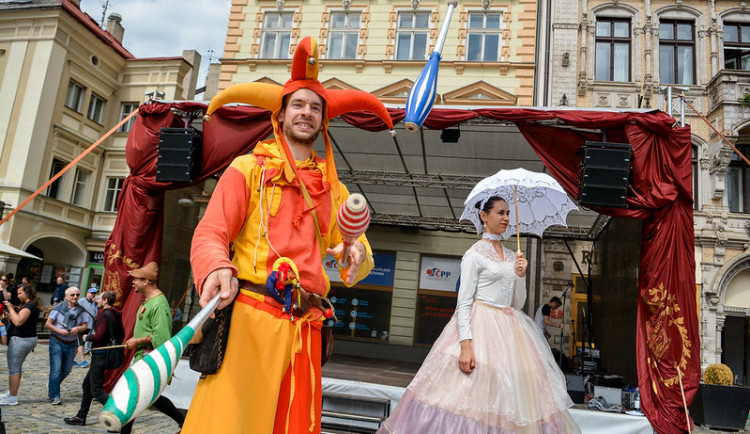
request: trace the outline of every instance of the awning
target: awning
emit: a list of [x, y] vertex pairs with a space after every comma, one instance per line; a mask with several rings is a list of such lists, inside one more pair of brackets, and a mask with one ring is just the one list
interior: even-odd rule
[[7, 244], [0, 242], [0, 255], [5, 255], [18, 257], [22, 257], [42, 261], [43, 259], [36, 256], [28, 253], [20, 249], [18, 249]]

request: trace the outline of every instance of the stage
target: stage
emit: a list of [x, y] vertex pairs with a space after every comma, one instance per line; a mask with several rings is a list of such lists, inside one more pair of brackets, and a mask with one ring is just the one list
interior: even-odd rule
[[[327, 365], [323, 368], [324, 413], [323, 422], [335, 422], [335, 418], [330, 414], [383, 414], [380, 406], [387, 405], [386, 414], [393, 411], [404, 392], [406, 387], [420, 365], [413, 363], [404, 363], [334, 355]], [[569, 410], [584, 434], [642, 434], [655, 433], [645, 416], [609, 413], [590, 409], [580, 404]], [[199, 374], [191, 370], [187, 359], [182, 359], [178, 364], [171, 383], [163, 393], [180, 409], [187, 409], [199, 378]], [[374, 422], [363, 419], [352, 423], [363, 428], [372, 427]]]

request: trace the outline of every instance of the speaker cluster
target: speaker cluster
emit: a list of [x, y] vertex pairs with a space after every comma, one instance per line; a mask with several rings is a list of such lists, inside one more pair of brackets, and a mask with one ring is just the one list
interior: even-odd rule
[[202, 139], [201, 131], [191, 128], [162, 128], [160, 132], [157, 164], [156, 181], [165, 182], [187, 183], [192, 182], [200, 176], [200, 162]]
[[597, 206], [602, 207], [625, 208], [631, 168], [632, 148], [629, 143], [615, 143], [587, 141], [582, 148], [582, 155], [580, 184], [578, 202], [584, 206]]

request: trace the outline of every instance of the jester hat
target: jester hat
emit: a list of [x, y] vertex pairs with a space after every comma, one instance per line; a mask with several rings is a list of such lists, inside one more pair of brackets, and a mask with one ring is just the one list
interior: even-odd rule
[[209, 116], [222, 105], [232, 103], [244, 103], [267, 109], [272, 112], [271, 120], [276, 141], [281, 144], [289, 166], [288, 170], [296, 170], [290, 150], [280, 131], [277, 118], [282, 108], [283, 98], [302, 88], [310, 89], [326, 101], [322, 121], [322, 130], [325, 146], [327, 173], [327, 180], [335, 196], [339, 198], [338, 180], [331, 143], [327, 132], [329, 120], [342, 114], [354, 111], [369, 111], [377, 115], [393, 132], [393, 122], [384, 105], [373, 95], [364, 91], [344, 89], [325, 89], [318, 79], [318, 45], [316, 40], [310, 37], [305, 37], [299, 43], [295, 51], [292, 62], [291, 77], [283, 86], [273, 84], [256, 82], [233, 85], [222, 91], [211, 100], [205, 115]]

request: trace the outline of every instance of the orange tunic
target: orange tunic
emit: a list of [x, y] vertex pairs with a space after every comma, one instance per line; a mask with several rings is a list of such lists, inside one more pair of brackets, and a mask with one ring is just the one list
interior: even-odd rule
[[[326, 161], [314, 155], [304, 162], [296, 162], [298, 172], [309, 192], [316, 210], [324, 245], [318, 247], [314, 229], [314, 222], [293, 177], [289, 178], [282, 169], [284, 162], [274, 139], [258, 144], [252, 154], [237, 158], [223, 174], [215, 189], [205, 214], [195, 231], [192, 243], [191, 259], [196, 285], [200, 293], [208, 273], [219, 268], [231, 268], [238, 278], [264, 284], [276, 259], [281, 256], [291, 258], [298, 267], [302, 288], [325, 296], [331, 287], [321, 261], [327, 247], [333, 247], [343, 241], [335, 223], [335, 213], [350, 193], [340, 184], [340, 198], [334, 198], [326, 181]], [[321, 384], [320, 363], [320, 329], [323, 319], [316, 310], [292, 323], [275, 302], [243, 290], [234, 307], [226, 355], [219, 372], [199, 381], [183, 430], [187, 433], [210, 432], [218, 428], [224, 433], [320, 433]], [[368, 275], [374, 264], [371, 249], [363, 234], [359, 239], [366, 246], [367, 256], [361, 265], [355, 283]], [[234, 254], [230, 261], [230, 242]], [[346, 272], [340, 270], [343, 281]]]

